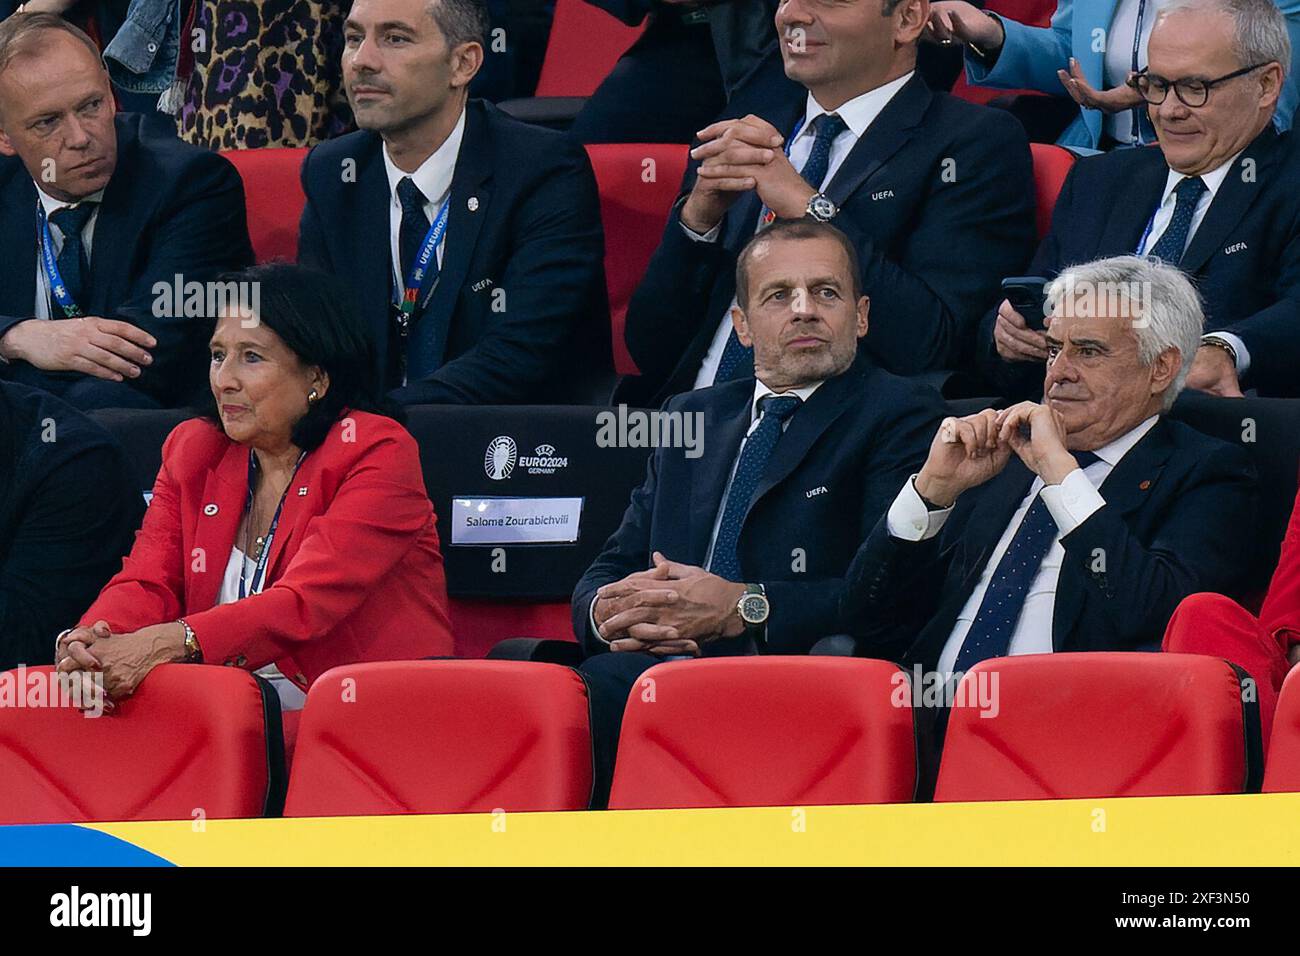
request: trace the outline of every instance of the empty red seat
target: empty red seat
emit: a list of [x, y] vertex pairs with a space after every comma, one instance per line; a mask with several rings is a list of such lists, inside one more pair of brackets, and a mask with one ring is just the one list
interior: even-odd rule
[[656, 144], [605, 144], [586, 146], [596, 176], [605, 238], [605, 270], [610, 309], [612, 339], [616, 373], [636, 375], [637, 369], [627, 350], [624, 333], [628, 304], [658, 245], [672, 206], [677, 196], [688, 160], [688, 145]]
[[482, 658], [497, 644], [510, 638], [525, 637], [574, 642], [570, 603], [566, 601], [509, 601], [451, 597], [449, 603], [449, 613], [457, 658]]
[[[51, 666], [20, 668], [0, 676], [0, 823], [85, 822], [254, 817], [278, 810], [284, 787], [278, 700], [272, 690], [241, 669], [213, 666], [170, 664], [155, 668], [132, 696], [99, 717], [87, 717], [72, 706], [49, 706]], [[44, 685], [43, 706], [32, 706], [37, 685]]]
[[590, 800], [592, 764], [586, 686], [575, 671], [561, 666], [518, 662], [445, 660], [367, 663], [335, 668], [318, 678], [310, 690], [299, 728], [284, 815], [315, 816], [415, 813], [566, 810], [586, 808]]
[[582, 0], [556, 0], [551, 29], [535, 93], [536, 97], [589, 97], [613, 68], [618, 60], [642, 33], [644, 26], [630, 27], [611, 14]]
[[913, 718], [904, 671], [885, 661], [846, 658], [774, 656], [693, 660], [660, 664], [644, 674], [630, 693], [623, 721], [610, 801], [610, 809], [816, 805], [907, 802], [914, 797], [916, 770]]
[[1054, 207], [1059, 194], [1076, 158], [1070, 151], [1054, 145], [1030, 143], [1033, 166], [1037, 233], [1040, 240], [1050, 229]]
[[1264, 792], [1300, 792], [1300, 668], [1293, 668], [1285, 679], [1279, 698], [1270, 740], [1263, 787]]
[[223, 151], [222, 155], [234, 164], [244, 183], [247, 218], [251, 241], [258, 264], [279, 259], [296, 261], [299, 221], [305, 201], [300, 179], [300, 170], [307, 148], [262, 148]]
[[1241, 793], [1247, 786], [1248, 760], [1242, 688], [1234, 668], [1222, 660], [1194, 655], [1115, 652], [1027, 655], [984, 661], [969, 670], [962, 684], [983, 683], [980, 694], [958, 688], [958, 700], [989, 702], [990, 707], [958, 706], [951, 709], [936, 788], [935, 801], [971, 801]]

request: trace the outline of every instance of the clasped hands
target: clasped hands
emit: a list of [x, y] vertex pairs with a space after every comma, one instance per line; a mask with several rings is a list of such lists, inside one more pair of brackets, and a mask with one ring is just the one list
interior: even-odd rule
[[129, 633], [112, 634], [106, 621], [100, 620], [87, 627], [74, 628], [57, 641], [55, 658], [58, 672], [80, 675], [83, 682], [83, 699], [87, 710], [96, 696], [94, 674], [102, 674], [102, 686], [109, 699], [104, 701], [104, 708], [111, 711], [114, 701], [131, 695], [148, 673], [158, 664], [185, 659], [185, 632], [183, 626], [176, 622], [153, 625]]
[[592, 615], [602, 637], [614, 652], [642, 651], [659, 656], [679, 655], [700, 656], [700, 645], [715, 639], [738, 636], [745, 631], [736, 606], [744, 593], [744, 585], [728, 581], [697, 566], [670, 561], [657, 551], [652, 555], [653, 567], [646, 571], [634, 573], [598, 589], [592, 607]]
[[945, 419], [933, 441], [926, 461], [915, 481], [916, 491], [925, 499], [943, 507], [950, 507], [964, 491], [984, 483], [1000, 473], [1013, 453], [1047, 484], [1058, 484], [1079, 465], [1066, 446], [1066, 429], [1059, 413], [1046, 404], [1023, 402], [1001, 411], [988, 409], [966, 417]]
[[681, 222], [696, 232], [706, 233], [721, 221], [728, 209], [743, 193], [754, 190], [765, 205], [780, 218], [796, 219], [804, 216], [809, 201], [817, 192], [793, 166], [783, 150], [784, 135], [764, 119], [752, 114], [742, 118], [719, 121], [698, 132], [701, 144], [691, 151], [692, 158], [700, 161], [694, 186], [681, 211]]

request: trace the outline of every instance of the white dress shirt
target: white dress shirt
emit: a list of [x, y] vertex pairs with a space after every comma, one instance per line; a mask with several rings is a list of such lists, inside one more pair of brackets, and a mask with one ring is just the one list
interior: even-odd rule
[[[51, 289], [47, 279], [40, 251], [41, 236], [38, 236], [36, 293], [33, 316], [39, 319], [64, 318], [62, 311], [56, 316], [51, 316], [50, 305]], [[80, 204], [65, 202], [51, 197], [37, 185], [38, 198], [46, 215], [53, 244], [53, 253], [56, 259], [63, 249], [64, 234], [50, 218], [54, 212]], [[88, 265], [91, 259], [93, 237], [99, 211], [98, 206], [82, 228], [82, 239]], [[102, 201], [105, 190], [101, 190], [78, 202], [93, 202], [97, 204]], [[84, 311], [84, 303], [78, 303]]]
[[[823, 114], [836, 113], [848, 126], [832, 143], [826, 177], [815, 187], [821, 192], [831, 182], [846, 158], [882, 110], [911, 78], [914, 72], [909, 72], [901, 77], [849, 100], [833, 111], [825, 110], [809, 92], [807, 99], [804, 120], [797, 135], [789, 145], [789, 160], [796, 170], [802, 169], [809, 158], [816, 135], [815, 122]], [[694, 388], [712, 386], [732, 327], [731, 311], [737, 304], [735, 298], [721, 318], [694, 382]], [[702, 235], [681, 224], [684, 231], [694, 240], [716, 242], [721, 232], [721, 223]], [[755, 233], [761, 226], [761, 221], [755, 220]]]
[[[1170, 169], [1160, 204], [1155, 213], [1146, 240], [1137, 251], [1141, 255], [1147, 255], [1163, 235], [1172, 219], [1176, 204], [1175, 187], [1185, 178], [1184, 174]], [[1187, 242], [1190, 245], [1212, 202], [1239, 158], [1243, 149], [1219, 167], [1200, 175], [1207, 188], [1201, 195], [1194, 210]], [[1228, 341], [1237, 353], [1237, 373], [1239, 377], [1245, 374], [1250, 364], [1250, 355], [1245, 343], [1235, 334], [1220, 330], [1212, 335]]]
[[[217, 603], [222, 606], [239, 600], [239, 584], [242, 570], [246, 586], [252, 587], [250, 594], [259, 594], [262, 590], [262, 581], [252, 588], [257, 564], [239, 548], [234, 546], [224, 573]], [[280, 699], [282, 711], [300, 710], [305, 706], [306, 694], [288, 678], [273, 663], [256, 670], [255, 674], [268, 680], [275, 689]]]
[[[465, 127], [465, 113], [463, 109], [456, 125], [443, 143], [413, 172], [408, 174], [397, 167], [390, 158], [386, 144], [382, 151], [390, 192], [390, 256], [396, 288], [400, 290], [405, 282], [400, 256], [400, 235], [402, 208], [397, 192], [398, 183], [408, 175], [425, 197], [424, 211], [431, 224], [449, 195]], [[445, 231], [435, 253], [440, 268], [447, 237]]]
[[[1060, 541], [1106, 503], [1099, 488], [1126, 453], [1156, 424], [1159, 416], [1152, 416], [1119, 438], [1095, 451], [1099, 460], [1084, 469], [1075, 469], [1058, 485], [1047, 485], [1037, 476], [999, 540], [972, 593], [958, 615], [957, 620], [939, 658], [938, 672], [950, 675], [966, 636], [976, 617], [994, 572], [1039, 492], [1059, 531], [1029, 588], [1010, 643], [1009, 655], [1053, 652], [1052, 629], [1056, 588], [1065, 553]], [[923, 541], [939, 533], [953, 509], [929, 511], [909, 479], [887, 512], [887, 526], [890, 536], [909, 541]]]
[[[1140, 7], [1142, 12], [1141, 36], [1138, 47], [1138, 70], [1147, 67], [1147, 47], [1150, 36], [1160, 10], [1172, 0], [1119, 0], [1115, 8], [1107, 35], [1103, 64], [1104, 89], [1111, 89], [1125, 85], [1128, 75], [1132, 70], [1133, 41]], [[1103, 129], [1120, 144], [1136, 143], [1133, 127], [1133, 110], [1128, 109], [1117, 112], [1103, 114]], [[1139, 106], [1140, 110], [1145, 114], [1145, 106]]]
[[[805, 403], [823, 383], [819, 381], [806, 386], [775, 392], [756, 378], [754, 391], [750, 406], [751, 420], [748, 430], [738, 449], [723, 492], [711, 531], [703, 567], [707, 569], [712, 559], [713, 551], [720, 528], [729, 490], [746, 443], [758, 425], [761, 417], [758, 409], [759, 403], [763, 398], [774, 395], [796, 395]], [[594, 618], [594, 605], [597, 599], [593, 596], [589, 610], [589, 619], [593, 634], [603, 641]], [[788, 427], [791, 419], [787, 418], [782, 424], [782, 432]]]

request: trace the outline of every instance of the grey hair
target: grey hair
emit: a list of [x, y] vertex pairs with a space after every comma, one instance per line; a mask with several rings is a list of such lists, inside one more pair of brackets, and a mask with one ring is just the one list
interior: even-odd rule
[[1069, 267], [1045, 288], [1048, 309], [1055, 312], [1069, 295], [1092, 295], [1095, 302], [1125, 302], [1137, 337], [1139, 362], [1146, 368], [1167, 348], [1177, 348], [1181, 365], [1162, 397], [1164, 411], [1168, 411], [1184, 387], [1190, 367], [1200, 345], [1205, 319], [1200, 295], [1186, 275], [1177, 268], [1155, 258], [1128, 255], [1102, 259]]
[[87, 34], [58, 14], [45, 12], [11, 14], [0, 23], [0, 72], [4, 71], [15, 57], [37, 51], [49, 38], [49, 33], [64, 32], [74, 37], [90, 51], [97, 62], [102, 62], [99, 49]]
[[1181, 10], [1218, 11], [1230, 17], [1234, 23], [1233, 52], [1242, 67], [1271, 62], [1280, 63], [1284, 77], [1290, 73], [1292, 48], [1285, 20], [1276, 3], [1271, 0], [1172, 0], [1159, 12], [1162, 18]]
[[486, 47], [489, 24], [489, 16], [486, 0], [430, 0], [425, 9], [443, 34], [450, 49], [464, 43], [475, 42]]

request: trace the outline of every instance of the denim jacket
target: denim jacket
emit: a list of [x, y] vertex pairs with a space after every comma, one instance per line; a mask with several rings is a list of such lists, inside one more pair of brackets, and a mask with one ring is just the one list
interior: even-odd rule
[[134, 93], [164, 93], [173, 83], [179, 53], [185, 0], [131, 0], [124, 21], [104, 50], [104, 59], [113, 83], [123, 90]]

